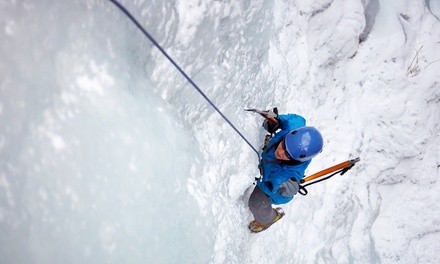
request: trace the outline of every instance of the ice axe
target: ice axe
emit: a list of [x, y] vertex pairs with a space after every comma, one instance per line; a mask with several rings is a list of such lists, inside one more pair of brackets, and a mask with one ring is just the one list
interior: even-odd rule
[[271, 122], [277, 122], [276, 118], [278, 115], [278, 110], [276, 107], [272, 109], [274, 110], [267, 110], [249, 109], [243, 109], [246, 111], [257, 113], [264, 117], [267, 120]]
[[[303, 195], [307, 195], [308, 191], [304, 188], [307, 186], [326, 180], [330, 178], [339, 173], [342, 175], [344, 174], [353, 167], [356, 163], [360, 161], [360, 157], [354, 159], [348, 160], [328, 168], [311, 175], [306, 177], [299, 182], [302, 183], [310, 182], [310, 183], [304, 185], [300, 185], [300, 188], [299, 193]], [[328, 174], [332, 174], [328, 176], [320, 179], [317, 178], [319, 178], [328, 175]], [[315, 180], [315, 179], [319, 179], [315, 181], [312, 181]]]

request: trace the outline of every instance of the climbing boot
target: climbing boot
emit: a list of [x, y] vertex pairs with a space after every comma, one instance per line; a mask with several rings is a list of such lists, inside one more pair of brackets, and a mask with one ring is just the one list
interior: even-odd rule
[[271, 223], [265, 224], [261, 224], [256, 220], [251, 221], [248, 227], [251, 232], [253, 233], [257, 233], [263, 231], [267, 229], [276, 222], [282, 218], [285, 214], [283, 210], [283, 209], [278, 207], [278, 208], [273, 209], [275, 210], [277, 214], [275, 218]]

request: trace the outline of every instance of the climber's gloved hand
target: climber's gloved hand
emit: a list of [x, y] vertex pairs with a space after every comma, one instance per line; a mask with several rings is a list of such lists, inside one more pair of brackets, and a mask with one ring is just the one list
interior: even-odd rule
[[278, 118], [278, 110], [276, 107], [271, 110], [268, 110], [262, 111], [261, 115], [265, 117], [265, 119], [262, 125], [264, 129], [270, 133], [274, 133], [280, 126], [280, 122]]
[[300, 187], [299, 186], [298, 182], [293, 178], [291, 178], [280, 185], [280, 188], [276, 191], [283, 196], [288, 197], [292, 197], [298, 193]]

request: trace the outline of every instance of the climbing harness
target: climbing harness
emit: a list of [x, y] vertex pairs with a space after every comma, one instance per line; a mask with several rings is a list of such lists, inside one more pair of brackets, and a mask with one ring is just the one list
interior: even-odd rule
[[220, 115], [238, 134], [253, 150], [258, 156], [260, 159], [260, 154], [256, 149], [231, 122], [217, 107], [203, 92], [194, 82], [170, 56], [166, 52], [161, 46], [146, 30], [133, 16], [125, 7], [116, 0], [108, 0], [111, 2], [125, 14], [137, 27], [161, 52], [175, 67], [187, 80], [202, 96]]
[[[359, 156], [358, 158], [346, 161], [328, 168], [306, 177], [300, 181], [300, 187], [299, 192], [302, 195], [307, 195], [308, 193], [307, 189], [305, 187], [309, 186], [316, 183], [321, 182], [330, 178], [337, 174], [343, 175], [349, 170], [358, 162], [360, 161], [360, 160]], [[304, 185], [301, 185], [302, 183], [306, 183], [307, 182], [311, 182]], [[325, 176], [329, 174], [331, 174], [329, 176]], [[325, 177], [323, 178], [320, 177]], [[320, 179], [317, 178], [322, 178]], [[309, 181], [314, 181], [312, 182]]]

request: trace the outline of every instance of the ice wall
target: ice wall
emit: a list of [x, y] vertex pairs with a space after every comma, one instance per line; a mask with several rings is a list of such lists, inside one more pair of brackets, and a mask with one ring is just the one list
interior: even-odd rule
[[310, 165], [308, 174], [359, 155], [363, 161], [346, 175], [310, 188], [308, 197], [299, 197], [284, 207], [286, 217], [263, 234], [251, 235], [245, 227], [252, 218], [246, 204], [253, 179], [258, 172], [256, 155], [168, 62], [119, 11], [106, 1], [79, 1], [37, 4], [33, 1], [0, 3], [1, 20], [0, 169], [0, 262], [11, 263], [121, 263], [397, 263], [437, 263], [439, 248], [439, 148], [439, 27], [437, 1], [324, 0], [314, 1], [137, 1], [124, 3], [176, 61], [257, 148], [263, 136], [260, 117], [242, 112], [245, 107], [265, 108], [278, 106], [281, 112], [294, 112], [305, 116], [309, 125], [318, 126], [325, 138], [325, 149]]
[[172, 263], [180, 259], [195, 263], [203, 263], [209, 261], [211, 240], [202, 220], [197, 204], [187, 190], [187, 179], [198, 152], [189, 133], [182, 127], [182, 120], [176, 118], [176, 111], [152, 91], [157, 88], [144, 77], [143, 68], [148, 57], [147, 45], [131, 25], [105, 2], [65, 1], [57, 2], [9, 1], [1, 4], [0, 95], [0, 263]]

